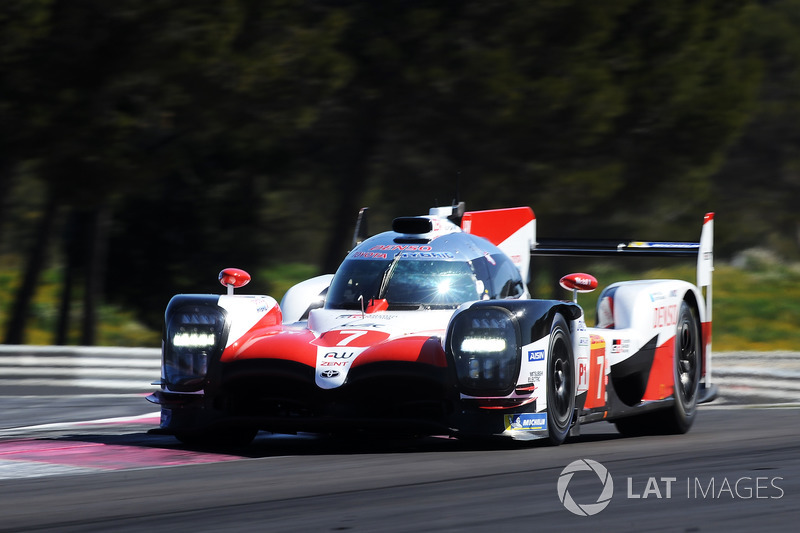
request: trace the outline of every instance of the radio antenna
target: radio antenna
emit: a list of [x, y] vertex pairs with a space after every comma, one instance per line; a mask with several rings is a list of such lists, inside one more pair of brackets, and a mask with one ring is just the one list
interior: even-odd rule
[[461, 172], [456, 172], [456, 182], [455, 197], [452, 203], [452, 214], [447, 218], [459, 227], [461, 225], [461, 221], [465, 211], [465, 203], [460, 200], [460, 184]]

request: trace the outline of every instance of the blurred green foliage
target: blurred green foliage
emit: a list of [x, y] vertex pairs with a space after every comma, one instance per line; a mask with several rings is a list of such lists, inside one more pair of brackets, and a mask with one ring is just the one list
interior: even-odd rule
[[[349, 245], [358, 208], [371, 205], [371, 231], [384, 230], [394, 216], [423, 213], [433, 205], [464, 199], [471, 210], [528, 204], [536, 210], [541, 236], [635, 236], [650, 239], [696, 240], [697, 222], [705, 211], [716, 211], [718, 257], [762, 244], [793, 258], [800, 256], [800, 173], [800, 0], [600, 0], [381, 0], [213, 0], [8, 0], [0, 3], [0, 230], [0, 259], [21, 273], [1, 309], [7, 340], [45, 312], [56, 331], [76, 322], [81, 335], [69, 334], [69, 342], [105, 342], [91, 325], [108, 320], [107, 309], [120, 309], [155, 331], [171, 293], [217, 291], [215, 274], [231, 265], [254, 272], [296, 263], [311, 264], [320, 272], [332, 272]], [[35, 302], [52, 269], [60, 270], [46, 310]], [[266, 277], [256, 276], [251, 291], [265, 293], [276, 289]]]
[[[737, 256], [736, 265], [728, 263], [716, 265], [712, 285], [713, 349], [719, 351], [755, 350], [759, 351], [780, 350], [796, 351], [800, 341], [800, 263], [786, 263], [763, 251], [749, 250]], [[584, 269], [598, 279], [599, 289], [591, 293], [578, 295], [578, 303], [586, 310], [588, 326], [595, 326], [597, 299], [604, 288], [616, 282], [634, 279], [679, 279], [696, 283], [696, 271], [694, 265], [675, 265], [636, 271], [624, 268], [624, 263], [600, 263], [583, 265]], [[532, 289], [541, 296], [549, 295], [552, 280], [541, 279]], [[572, 297], [566, 290], [558, 289], [555, 297], [567, 299]]]
[[[748, 252], [749, 258], [738, 265], [724, 264], [716, 266], [713, 289], [713, 349], [719, 351], [756, 350], [796, 350], [800, 342], [800, 264], [783, 263], [770, 256], [759, 259], [759, 252]], [[597, 291], [579, 295], [578, 302], [587, 313], [587, 325], [594, 326], [596, 302], [601, 290], [614, 282], [635, 279], [682, 279], [693, 283], [696, 273], [692, 266], [669, 266], [637, 272], [622, 268], [625, 264], [602, 262], [584, 265], [582, 269], [597, 277], [600, 285]], [[145, 327], [130, 311], [117, 306], [107, 305], [102, 308], [98, 345], [160, 347], [161, 333], [159, 329]], [[29, 343], [34, 344], [52, 344], [59, 275], [57, 270], [48, 270], [35, 299], [29, 330]], [[254, 282], [261, 281], [269, 287], [267, 293], [279, 300], [293, 284], [318, 274], [315, 265], [286, 264], [273, 268], [259, 270], [254, 276]], [[536, 296], [570, 299], [572, 295], [560, 288], [553, 293], [549, 270], [545, 271], [530, 288]], [[14, 270], [0, 269], [0, 305], [5, 305], [18, 276]], [[79, 324], [72, 323], [70, 340], [76, 343], [79, 336]], [[225, 292], [215, 279], [211, 278], [209, 292]], [[253, 294], [250, 285], [237, 292]], [[561, 272], [555, 279], [568, 272]], [[0, 328], [4, 325], [0, 316]]]

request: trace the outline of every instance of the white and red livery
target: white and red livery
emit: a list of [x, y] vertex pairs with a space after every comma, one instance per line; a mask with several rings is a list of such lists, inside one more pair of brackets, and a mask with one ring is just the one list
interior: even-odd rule
[[[537, 241], [535, 215], [526, 207], [464, 213], [462, 205], [432, 209], [427, 216], [395, 218], [392, 230], [356, 243], [335, 274], [316, 277], [289, 289], [280, 304], [269, 296], [233, 294], [251, 279], [245, 271], [225, 268], [218, 277], [228, 289], [225, 295], [177, 295], [169, 302], [165, 316], [161, 388], [148, 399], [162, 405], [161, 432], [175, 435], [184, 442], [248, 442], [260, 430], [282, 433], [369, 431], [424, 435], [503, 436], [522, 440], [543, 438], [558, 445], [583, 424], [603, 420], [613, 422], [625, 434], [687, 431], [694, 421], [698, 403], [713, 399], [716, 390], [711, 384], [711, 275], [713, 268], [713, 213], [705, 216], [699, 243], [652, 242]], [[561, 285], [575, 294], [572, 301], [532, 299], [527, 288], [531, 256], [541, 255], [696, 256], [698, 284], [677, 280], [645, 280], [616, 283], [604, 289], [597, 303], [595, 327], [588, 327], [584, 311], [577, 303], [577, 294], [597, 289], [598, 281], [586, 272], [563, 276]]]

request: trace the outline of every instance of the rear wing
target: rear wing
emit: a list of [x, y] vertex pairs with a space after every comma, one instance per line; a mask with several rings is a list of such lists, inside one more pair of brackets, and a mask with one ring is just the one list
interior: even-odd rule
[[616, 256], [647, 257], [696, 257], [697, 265], [697, 285], [704, 297], [706, 314], [705, 321], [702, 325], [705, 342], [705, 382], [704, 401], [709, 401], [715, 394], [711, 382], [712, 359], [711, 354], [712, 312], [712, 290], [714, 223], [714, 212], [705, 214], [699, 242], [643, 241], [538, 239], [531, 249], [531, 256], [577, 256], [592, 257], [597, 256], [612, 257]]
[[697, 288], [708, 288], [708, 313], [711, 314], [710, 297], [713, 267], [713, 227], [714, 213], [707, 213], [704, 218], [701, 234], [698, 242], [594, 240], [538, 239], [531, 248], [531, 256], [603, 256], [607, 257], [620, 256], [659, 257], [697, 257]]

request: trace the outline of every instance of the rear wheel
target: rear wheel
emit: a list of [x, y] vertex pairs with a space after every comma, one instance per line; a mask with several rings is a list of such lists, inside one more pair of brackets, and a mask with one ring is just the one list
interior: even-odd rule
[[678, 317], [675, 345], [674, 368], [673, 372], [674, 380], [674, 394], [675, 402], [665, 421], [665, 430], [671, 433], [686, 433], [693, 423], [696, 413], [702, 367], [702, 355], [700, 329], [693, 310], [686, 302], [682, 302]]
[[692, 425], [696, 414], [702, 366], [702, 354], [700, 328], [693, 309], [686, 301], [681, 303], [678, 315], [673, 362], [674, 402], [671, 407], [651, 413], [623, 418], [614, 423], [621, 434], [628, 436], [636, 436], [652, 434], [674, 434], [686, 433]]
[[575, 379], [574, 360], [570, 335], [566, 320], [558, 313], [553, 320], [550, 334], [549, 355], [547, 379], [547, 419], [549, 435], [549, 442], [554, 445], [561, 444], [568, 435], [575, 407]]

